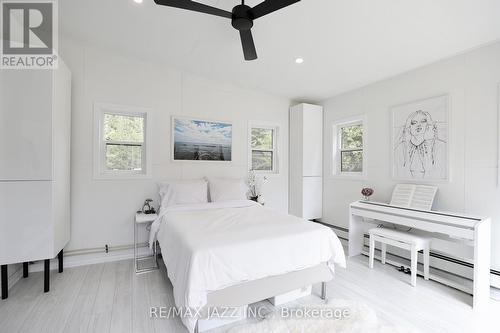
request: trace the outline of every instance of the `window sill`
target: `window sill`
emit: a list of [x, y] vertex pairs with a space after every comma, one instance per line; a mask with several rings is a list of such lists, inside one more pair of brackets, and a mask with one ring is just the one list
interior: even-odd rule
[[278, 171], [261, 171], [253, 170], [256, 175], [263, 176], [280, 176], [280, 172]]
[[148, 174], [128, 173], [122, 173], [124, 174], [116, 173], [111, 173], [109, 174], [105, 173], [103, 174], [98, 174], [93, 176], [94, 181], [95, 180], [141, 180], [152, 179], [152, 175]]
[[327, 178], [333, 179], [342, 180], [363, 181], [367, 180], [367, 175], [365, 174], [333, 174], [335, 175], [331, 175]]

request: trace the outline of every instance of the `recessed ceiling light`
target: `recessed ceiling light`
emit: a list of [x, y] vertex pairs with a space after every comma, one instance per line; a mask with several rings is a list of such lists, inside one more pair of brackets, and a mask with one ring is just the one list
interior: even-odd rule
[[143, 3], [143, 0], [133, 0], [134, 2], [139, 4]]
[[302, 64], [304, 61], [304, 59], [302, 58], [296, 58], [295, 61], [297, 64]]

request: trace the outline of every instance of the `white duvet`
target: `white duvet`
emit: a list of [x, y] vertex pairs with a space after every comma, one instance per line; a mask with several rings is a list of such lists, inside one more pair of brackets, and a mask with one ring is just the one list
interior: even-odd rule
[[211, 292], [244, 282], [304, 269], [328, 262], [332, 272], [335, 264], [345, 267], [345, 255], [339, 239], [331, 229], [325, 226], [271, 210], [251, 201], [235, 201], [229, 202], [171, 206], [161, 210], [159, 218], [152, 224], [150, 242], [157, 238], [160, 244], [164, 261], [166, 265], [169, 277], [173, 285], [175, 302], [178, 307], [198, 308], [207, 304], [207, 295]]

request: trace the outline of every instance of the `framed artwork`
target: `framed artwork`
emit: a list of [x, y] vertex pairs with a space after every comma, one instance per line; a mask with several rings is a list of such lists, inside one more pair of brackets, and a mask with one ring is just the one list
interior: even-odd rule
[[449, 182], [449, 131], [448, 127], [449, 119], [449, 95], [443, 95], [391, 107], [392, 123], [392, 131], [393, 179], [432, 182]]
[[223, 161], [225, 162], [232, 161], [232, 124], [226, 122], [212, 121], [178, 117], [173, 116], [172, 119], [172, 159], [175, 161]]

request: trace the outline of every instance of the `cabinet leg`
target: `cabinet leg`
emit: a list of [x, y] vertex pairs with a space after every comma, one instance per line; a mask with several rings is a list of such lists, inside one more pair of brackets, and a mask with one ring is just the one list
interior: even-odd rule
[[28, 267], [28, 262], [23, 262], [23, 278], [27, 278], [29, 274]]
[[7, 265], [1, 265], [1, 291], [2, 295], [1, 298], [4, 299], [8, 298], [8, 278]]
[[63, 271], [63, 249], [61, 249], [61, 250], [58, 254], [58, 269], [59, 273], [62, 273]]
[[49, 292], [49, 286], [50, 280], [49, 282], [50, 276], [50, 259], [46, 259], [45, 261], [44, 259], [44, 293]]

